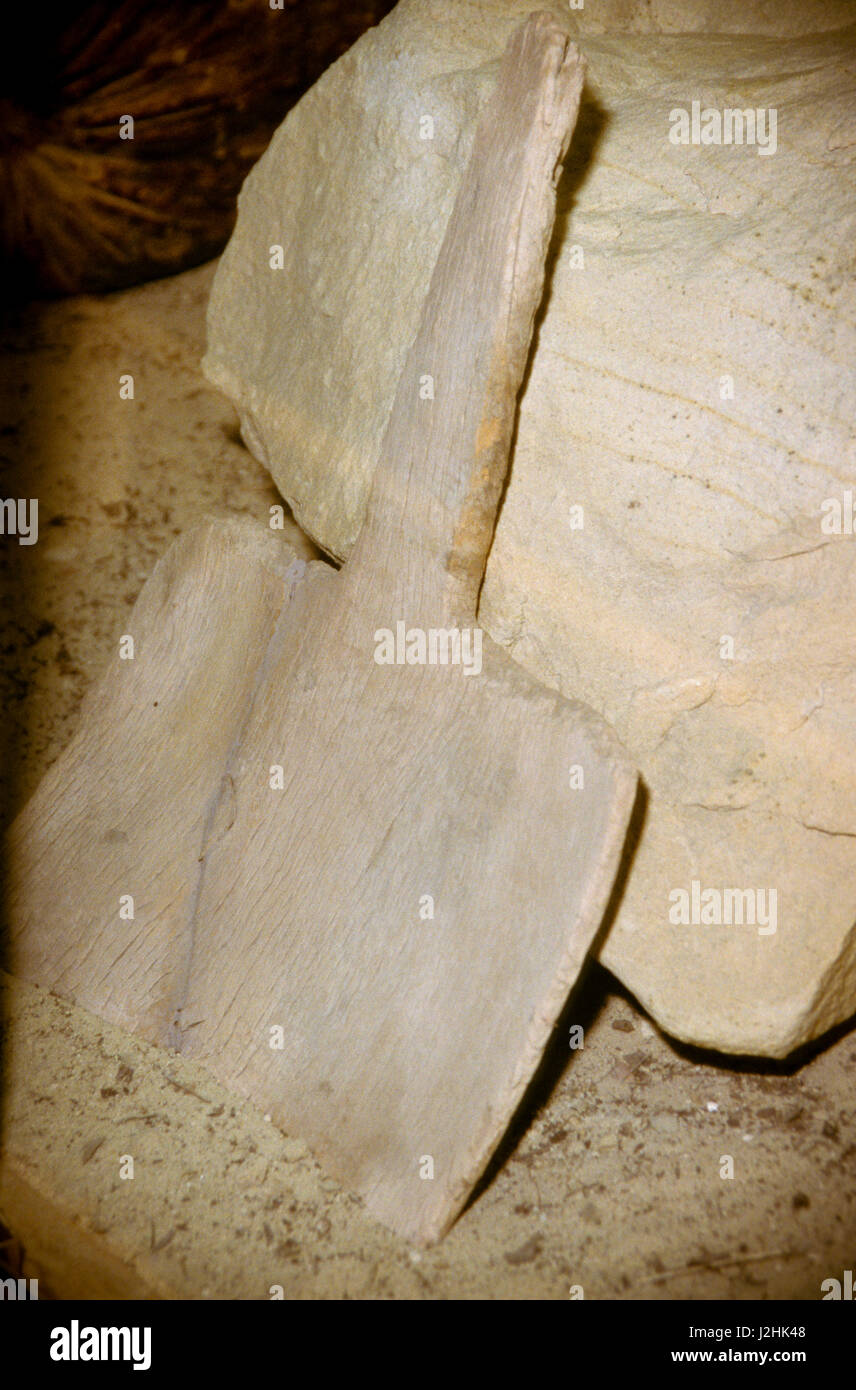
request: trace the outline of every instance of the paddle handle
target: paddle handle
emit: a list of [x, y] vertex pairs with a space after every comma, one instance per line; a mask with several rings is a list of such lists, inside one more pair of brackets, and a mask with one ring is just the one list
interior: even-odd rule
[[364, 526], [345, 569], [347, 583], [376, 594], [406, 617], [473, 619], [507, 469], [518, 396], [525, 370], [536, 312], [543, 293], [545, 260], [555, 215], [556, 183], [577, 116], [585, 64], [562, 26], [547, 11], [531, 15], [511, 39], [501, 63], [495, 91], [478, 123], [472, 151], [432, 276], [419, 327], [400, 380], [375, 473]]

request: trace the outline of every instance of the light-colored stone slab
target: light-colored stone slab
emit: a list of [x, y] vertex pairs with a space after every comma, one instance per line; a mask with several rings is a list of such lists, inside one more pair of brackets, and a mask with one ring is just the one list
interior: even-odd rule
[[[601, 958], [675, 1036], [728, 1051], [784, 1055], [856, 1010], [856, 803], [855, 536], [846, 532], [847, 498], [856, 490], [854, 340], [854, 29], [836, 32], [847, 12], [839, 5], [811, 6], [612, 5], [571, 12], [557, 0], [549, 8], [576, 26], [590, 64], [587, 94], [561, 186], [549, 289], [521, 407], [511, 474], [481, 596], [480, 620], [530, 673], [595, 705], [613, 724], [641, 767], [651, 795], [637, 853]], [[328, 71], [287, 119], [243, 188], [238, 224], [211, 293], [206, 373], [237, 402], [247, 444], [267, 465], [304, 527], [331, 554], [346, 557], [358, 531], [390, 406], [472, 140], [476, 117], [491, 91], [504, 42], [530, 6], [517, 0], [407, 0]], [[776, 148], [670, 144], [670, 111], [701, 106], [776, 109]], [[669, 918], [694, 882], [725, 910], [727, 889], [767, 917], [775, 892], [776, 924], [678, 925]], [[750, 37], [608, 33], [610, 26], [744, 30]], [[837, 501], [845, 510], [842, 533], [823, 530]], [[284, 246], [284, 270], [269, 269], [270, 245]]]

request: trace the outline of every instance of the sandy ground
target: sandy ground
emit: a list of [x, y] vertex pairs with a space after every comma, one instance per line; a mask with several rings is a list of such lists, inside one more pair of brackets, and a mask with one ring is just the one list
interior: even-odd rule
[[[285, 1297], [454, 1298], [566, 1298], [579, 1285], [587, 1298], [819, 1298], [821, 1281], [856, 1265], [856, 1034], [843, 1030], [810, 1056], [785, 1065], [697, 1053], [665, 1038], [602, 968], [594, 966], [570, 1000], [543, 1065], [473, 1202], [441, 1246], [419, 1253], [365, 1217], [358, 1202], [325, 1176], [298, 1137], [286, 1137], [186, 1060], [142, 1043], [41, 990], [3, 980], [6, 1076], [0, 1168], [0, 1218], [23, 1245], [27, 1265], [55, 1295], [267, 1298], [280, 1285]], [[0, 346], [0, 443], [4, 496], [39, 498], [39, 538], [31, 547], [1, 536], [4, 820], [15, 813], [71, 735], [83, 693], [100, 671], [146, 576], [172, 539], [205, 514], [249, 514], [265, 525], [277, 492], [239, 439], [234, 411], [200, 375], [205, 309], [214, 266], [109, 297], [30, 306], [5, 318]], [[135, 400], [119, 400], [119, 376], [134, 374]], [[583, 1023], [584, 1049], [570, 1050], [569, 1029]], [[134, 1180], [120, 1178], [120, 1161], [134, 1156]], [[287, 537], [309, 555], [313, 547], [293, 527]], [[721, 1177], [727, 1154], [735, 1176]]]

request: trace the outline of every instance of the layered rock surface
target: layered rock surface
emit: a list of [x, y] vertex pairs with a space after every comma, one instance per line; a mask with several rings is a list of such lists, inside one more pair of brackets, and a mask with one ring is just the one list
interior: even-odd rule
[[[856, 412], [853, 165], [856, 160], [856, 28], [842, 29], [842, 6], [603, 5], [574, 13], [555, 0], [590, 63], [583, 109], [561, 185], [548, 285], [523, 394], [509, 482], [482, 591], [480, 621], [532, 675], [603, 712], [640, 766], [649, 794], [631, 864], [599, 955], [668, 1031], [683, 1039], [727, 1051], [783, 1055], [850, 1016], [856, 1008], [856, 658], [853, 416]], [[346, 557], [358, 532], [386, 420], [475, 130], [508, 36], [532, 6], [524, 0], [403, 0], [391, 16], [357, 43], [291, 112], [241, 192], [238, 223], [211, 292], [206, 373], [236, 401], [246, 443], [267, 466], [307, 532], [332, 555]], [[673, 111], [763, 109], [767, 142], [672, 144]], [[283, 247], [283, 270], [271, 269], [271, 246]]]

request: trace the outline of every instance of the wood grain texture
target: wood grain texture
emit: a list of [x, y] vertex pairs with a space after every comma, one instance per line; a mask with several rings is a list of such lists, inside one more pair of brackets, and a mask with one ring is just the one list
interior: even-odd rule
[[[487, 639], [472, 663], [377, 663], [378, 630], [459, 631], [473, 622], [543, 275], [558, 170], [576, 117], [582, 60], [551, 16], [535, 15], [509, 45], [434, 272], [425, 311], [393, 407], [364, 535], [343, 573], [295, 563], [292, 551], [247, 523], [206, 523], [181, 539], [158, 565], [133, 612], [136, 659], [115, 662], [90, 701], [80, 733], [11, 830], [13, 970], [67, 994], [95, 1012], [196, 1059], [288, 1130], [304, 1136], [324, 1163], [377, 1217], [416, 1244], [438, 1239], [459, 1213], [525, 1089], [600, 923], [611, 891], [636, 790], [636, 776], [607, 726], [588, 710], [535, 683]], [[134, 921], [118, 918], [121, 893], [135, 894]], [[424, 374], [434, 377], [434, 399], [420, 398]], [[583, 787], [571, 785], [570, 767], [582, 769]]]

